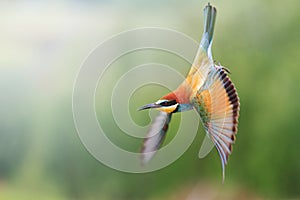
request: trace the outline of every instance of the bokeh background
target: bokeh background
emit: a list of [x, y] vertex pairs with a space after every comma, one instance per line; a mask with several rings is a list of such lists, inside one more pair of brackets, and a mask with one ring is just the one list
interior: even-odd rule
[[[0, 42], [0, 90], [0, 199], [101, 199], [106, 200], [125, 199], [167, 199], [300, 199], [300, 152], [299, 148], [300, 134], [299, 130], [300, 108], [299, 104], [300, 62], [300, 2], [296, 0], [240, 1], [229, 0], [225, 1], [215, 0], [210, 1], [218, 10], [213, 49], [214, 58], [232, 71], [231, 77], [238, 90], [241, 102], [241, 115], [237, 141], [227, 167], [225, 185], [221, 183], [220, 162], [216, 150], [212, 151], [205, 159], [198, 159], [197, 155], [204, 135], [203, 127], [199, 128], [197, 138], [183, 156], [171, 165], [156, 172], [144, 174], [128, 174], [108, 168], [92, 157], [81, 143], [76, 131], [72, 114], [72, 96], [73, 84], [81, 64], [92, 49], [111, 35], [133, 28], [148, 26], [168, 28], [183, 32], [199, 42], [202, 32], [202, 10], [207, 2], [202, 0], [174, 1], [137, 1], [106, 0], [100, 1], [74, 1], [68, 0], [42, 2], [32, 0], [28, 1], [0, 1]], [[129, 54], [113, 64], [107, 80], [114, 82], [125, 72], [136, 64], [156, 62], [170, 65], [183, 74], [188, 73], [189, 63], [169, 53], [149, 50]], [[128, 139], [116, 125], [108, 108], [110, 92], [96, 94], [96, 106], [100, 121], [104, 114], [106, 121], [106, 130], [111, 133], [108, 137], [125, 149], [138, 150], [141, 141], [137, 139]], [[155, 85], [139, 88], [130, 100], [129, 109], [136, 124], [147, 125], [150, 119], [147, 113], [138, 113], [135, 109], [144, 104], [154, 101], [166, 92], [166, 88]], [[180, 118], [176, 115], [167, 142], [176, 132], [176, 125]], [[107, 92], [113, 87], [108, 83]]]

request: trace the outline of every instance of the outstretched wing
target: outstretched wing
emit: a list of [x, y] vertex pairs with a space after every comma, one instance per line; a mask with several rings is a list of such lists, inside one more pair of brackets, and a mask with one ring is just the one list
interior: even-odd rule
[[164, 140], [166, 133], [168, 129], [169, 123], [171, 119], [172, 114], [164, 112], [159, 112], [158, 116], [155, 118], [151, 126], [150, 127], [146, 137], [144, 140], [141, 152], [142, 154], [141, 159], [143, 164], [144, 164], [150, 161], [160, 147]]
[[223, 181], [225, 176], [225, 166], [227, 163], [228, 157], [232, 151], [232, 144], [234, 143], [237, 130], [239, 111], [240, 107], [239, 100], [236, 90], [233, 84], [229, 78], [226, 71], [223, 67], [219, 66], [215, 66], [212, 71], [209, 72], [208, 78], [204, 84], [201, 88], [192, 99], [193, 106], [199, 114], [204, 125], [206, 131], [209, 136], [213, 142], [220, 156], [222, 164], [222, 169]]

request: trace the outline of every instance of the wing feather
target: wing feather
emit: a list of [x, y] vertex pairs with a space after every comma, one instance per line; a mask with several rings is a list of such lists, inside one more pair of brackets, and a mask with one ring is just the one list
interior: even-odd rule
[[234, 143], [237, 130], [239, 111], [239, 99], [235, 88], [233, 84], [229, 78], [226, 71], [220, 66], [214, 66], [214, 68], [209, 72], [207, 80], [196, 94], [191, 100], [195, 109], [198, 111], [207, 133], [213, 142], [221, 158], [223, 181], [225, 176], [225, 165], [227, 164], [228, 158], [232, 151], [232, 144]]
[[150, 127], [146, 137], [144, 140], [143, 145], [141, 151], [141, 160], [143, 164], [145, 164], [151, 160], [157, 151], [161, 146], [163, 142], [167, 132], [171, 118], [171, 114], [164, 112], [159, 112], [158, 116], [155, 118], [151, 126]]

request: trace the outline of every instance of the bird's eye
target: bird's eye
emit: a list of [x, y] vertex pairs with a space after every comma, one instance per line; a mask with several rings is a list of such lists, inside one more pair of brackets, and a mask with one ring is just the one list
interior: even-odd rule
[[162, 106], [171, 106], [176, 104], [177, 103], [176, 100], [173, 100], [169, 101], [164, 101], [159, 104]]
[[168, 105], [168, 101], [164, 101], [159, 104], [162, 106], [167, 106]]

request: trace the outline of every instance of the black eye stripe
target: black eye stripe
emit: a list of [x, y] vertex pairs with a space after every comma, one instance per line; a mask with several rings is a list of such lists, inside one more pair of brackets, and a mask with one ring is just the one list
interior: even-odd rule
[[169, 101], [165, 101], [160, 103], [161, 106], [171, 106], [176, 104], [177, 103], [176, 100], [173, 100]]

